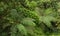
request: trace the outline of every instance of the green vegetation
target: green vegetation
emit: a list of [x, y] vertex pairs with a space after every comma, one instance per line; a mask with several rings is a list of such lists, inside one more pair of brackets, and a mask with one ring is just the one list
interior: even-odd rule
[[58, 0], [0, 0], [0, 36], [60, 36], [60, 1]]

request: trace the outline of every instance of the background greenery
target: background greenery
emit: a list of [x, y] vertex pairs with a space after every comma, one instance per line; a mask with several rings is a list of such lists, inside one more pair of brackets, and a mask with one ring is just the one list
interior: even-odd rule
[[60, 36], [60, 0], [0, 0], [0, 36]]

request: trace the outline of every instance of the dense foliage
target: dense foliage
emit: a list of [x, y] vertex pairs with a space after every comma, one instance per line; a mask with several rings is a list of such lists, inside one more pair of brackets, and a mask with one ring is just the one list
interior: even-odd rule
[[59, 36], [60, 34], [60, 1], [58, 0], [0, 0], [0, 36]]

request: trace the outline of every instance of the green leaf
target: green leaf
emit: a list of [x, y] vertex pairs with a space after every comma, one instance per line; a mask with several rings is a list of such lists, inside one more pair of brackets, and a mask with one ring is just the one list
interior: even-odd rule
[[45, 10], [45, 14], [47, 15], [52, 13], [53, 12], [54, 12], [52, 8], [49, 8]]
[[52, 27], [51, 21], [56, 21], [56, 19], [54, 17], [50, 16], [44, 16], [40, 17], [40, 22], [46, 23], [44, 24], [48, 26], [48, 27]]
[[27, 32], [25, 27], [21, 24], [17, 24], [16, 26], [19, 31], [22, 35], [27, 35]]
[[31, 26], [29, 27], [36, 26], [36, 25], [33, 21], [33, 19], [29, 18], [24, 18], [21, 23], [26, 26]]
[[10, 29], [10, 30], [11, 35], [9, 36], [16, 36], [17, 31], [16, 26], [17, 25], [12, 25]]

